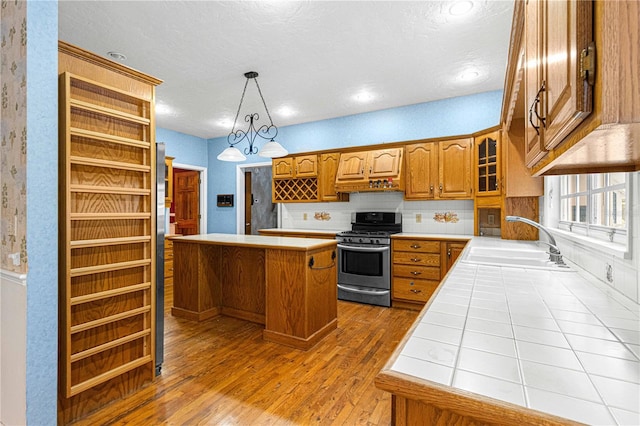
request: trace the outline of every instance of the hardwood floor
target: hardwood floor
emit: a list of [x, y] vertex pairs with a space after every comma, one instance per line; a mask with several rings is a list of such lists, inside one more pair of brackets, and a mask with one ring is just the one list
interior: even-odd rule
[[199, 323], [172, 317], [169, 312], [172, 301], [172, 289], [167, 287], [165, 306], [165, 358], [161, 374], [154, 382], [126, 398], [115, 402], [74, 423], [78, 425], [152, 425], [157, 424], [190, 425], [198, 424], [219, 425], [367, 424], [374, 425], [388, 425], [391, 421], [391, 396], [375, 388], [373, 380], [417, 315], [414, 311], [384, 308], [338, 301], [338, 329], [309, 351], [302, 351], [262, 340], [262, 325], [227, 317], [220, 317]]

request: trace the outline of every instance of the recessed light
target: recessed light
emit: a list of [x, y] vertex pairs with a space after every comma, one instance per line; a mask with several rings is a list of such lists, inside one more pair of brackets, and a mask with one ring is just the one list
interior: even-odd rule
[[460, 75], [460, 79], [464, 81], [472, 81], [478, 78], [479, 76], [479, 72], [474, 70], [469, 70], [464, 72]]
[[128, 58], [123, 54], [118, 52], [112, 51], [111, 51], [107, 53], [108, 56], [113, 59], [121, 62], [126, 60]]
[[224, 119], [218, 120], [216, 124], [220, 127], [226, 128], [230, 128], [234, 125], [233, 120], [226, 118]]
[[277, 111], [279, 115], [285, 117], [289, 117], [293, 115], [295, 115], [295, 111], [292, 108], [285, 106], [280, 108]]
[[375, 97], [372, 93], [365, 91], [363, 91], [353, 96], [353, 99], [359, 102], [364, 103], [372, 101]]
[[155, 113], [159, 115], [168, 115], [172, 113], [172, 108], [165, 104], [156, 103], [155, 108]]
[[453, 4], [449, 9], [449, 13], [454, 16], [460, 16], [470, 12], [474, 5], [473, 1], [467, 0], [461, 0], [463, 1], [458, 1]]

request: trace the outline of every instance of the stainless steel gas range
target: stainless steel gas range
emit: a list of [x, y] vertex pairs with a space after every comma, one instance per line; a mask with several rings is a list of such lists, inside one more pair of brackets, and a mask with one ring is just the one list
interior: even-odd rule
[[389, 307], [391, 303], [391, 273], [390, 236], [395, 233], [402, 232], [402, 220], [401, 213], [389, 212], [358, 212], [351, 215], [352, 230], [339, 233], [336, 237], [338, 241], [338, 299]]

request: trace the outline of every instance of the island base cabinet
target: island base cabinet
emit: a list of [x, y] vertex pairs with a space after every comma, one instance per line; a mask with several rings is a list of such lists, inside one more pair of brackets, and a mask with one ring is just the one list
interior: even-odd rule
[[204, 321], [222, 314], [265, 325], [263, 339], [305, 350], [309, 349], [337, 328], [337, 268], [335, 256], [335, 244], [312, 250], [299, 250], [208, 244], [178, 240], [174, 240], [174, 304], [171, 310], [173, 316], [195, 321]]
[[266, 255], [266, 319], [263, 339], [305, 350], [310, 349], [323, 338], [337, 328], [337, 268], [335, 260], [335, 249], [325, 249], [313, 252], [268, 249]]

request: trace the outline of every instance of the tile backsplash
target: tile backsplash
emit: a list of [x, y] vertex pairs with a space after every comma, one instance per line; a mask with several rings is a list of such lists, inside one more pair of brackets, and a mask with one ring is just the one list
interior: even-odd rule
[[403, 194], [398, 192], [381, 192], [373, 193], [364, 192], [350, 194], [350, 202], [318, 203], [282, 203], [282, 212], [280, 220], [280, 227], [287, 228], [325, 230], [346, 230], [351, 228], [351, 212], [373, 211], [402, 212], [403, 232], [411, 232], [435, 234], [442, 234], [469, 235], [473, 234], [474, 220], [474, 206], [472, 200], [429, 201], [408, 201], [403, 199]]

